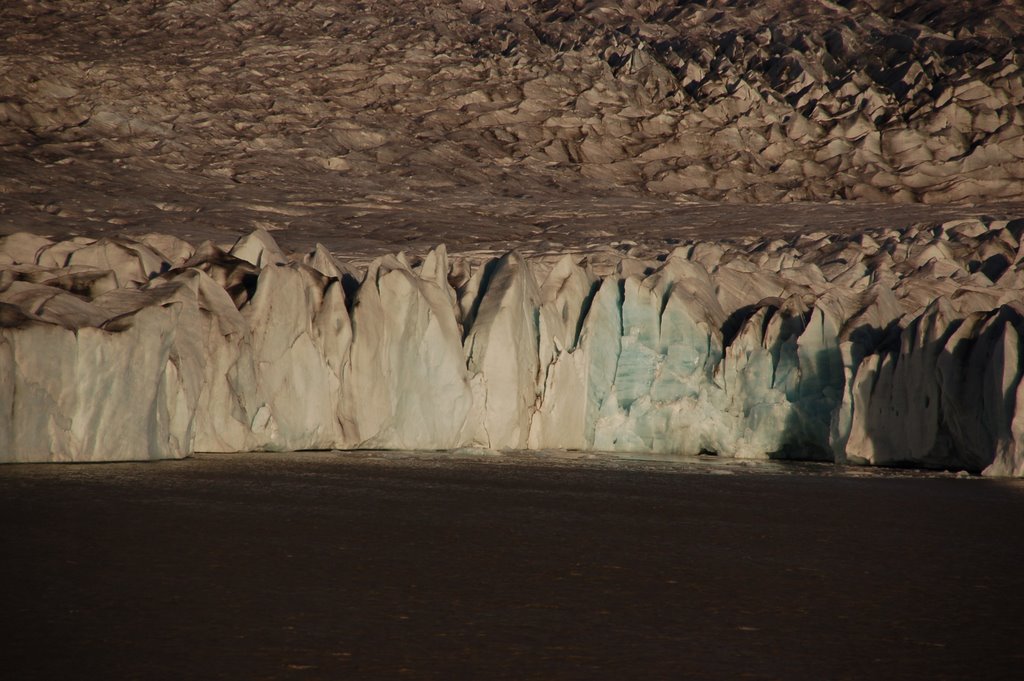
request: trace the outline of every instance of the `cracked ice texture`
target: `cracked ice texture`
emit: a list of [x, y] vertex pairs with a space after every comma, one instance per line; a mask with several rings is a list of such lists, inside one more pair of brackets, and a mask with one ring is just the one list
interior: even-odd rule
[[267, 232], [258, 231], [225, 248], [162, 236], [57, 242], [24, 233], [0, 239], [0, 455], [6, 461], [74, 461], [174, 458], [202, 451], [386, 448], [558, 448], [687, 455], [709, 452], [744, 458], [804, 458], [848, 463], [958, 468], [998, 475], [1024, 475], [1024, 295], [1024, 221], [964, 221], [842, 236], [813, 233], [788, 239], [689, 243], [652, 260], [622, 259], [596, 267], [584, 258], [527, 258], [514, 252], [481, 263], [450, 256], [442, 246], [420, 258], [399, 254], [377, 258], [364, 271], [349, 267], [320, 246], [308, 254], [284, 254]]

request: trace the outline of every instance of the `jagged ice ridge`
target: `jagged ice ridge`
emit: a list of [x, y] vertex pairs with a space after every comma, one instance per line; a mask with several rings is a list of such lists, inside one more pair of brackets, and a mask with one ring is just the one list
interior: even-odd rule
[[209, 242], [196, 248], [170, 235], [56, 242], [23, 232], [0, 239], [0, 461], [81, 461], [174, 458], [200, 451], [384, 448], [391, 449], [577, 449], [687, 455], [709, 452], [744, 458], [784, 457], [864, 464], [945, 467], [1002, 475], [1024, 475], [1024, 221], [965, 221], [843, 236], [814, 233], [789, 239], [686, 243], [654, 260], [525, 257], [515, 252], [490, 260], [450, 257], [442, 245], [420, 259], [401, 254], [377, 258], [363, 271], [339, 261], [322, 246], [307, 254], [288, 255], [261, 229], [222, 249]]

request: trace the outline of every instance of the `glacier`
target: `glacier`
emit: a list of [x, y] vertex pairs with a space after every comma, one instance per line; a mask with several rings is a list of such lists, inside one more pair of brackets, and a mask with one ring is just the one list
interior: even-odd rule
[[941, 224], [843, 234], [810, 233], [787, 238], [684, 242], [661, 254], [549, 255], [512, 252], [496, 257], [452, 255], [442, 245], [422, 256], [394, 253], [356, 267], [319, 245], [309, 253], [285, 253], [267, 231], [258, 230], [230, 244], [194, 246], [169, 234], [55, 241], [23, 232], [0, 238], [0, 462], [87, 461], [181, 458], [195, 452], [322, 449], [566, 449], [657, 454], [809, 459], [847, 464], [919, 466], [1006, 476], [1024, 476], [1024, 220], [964, 219]]

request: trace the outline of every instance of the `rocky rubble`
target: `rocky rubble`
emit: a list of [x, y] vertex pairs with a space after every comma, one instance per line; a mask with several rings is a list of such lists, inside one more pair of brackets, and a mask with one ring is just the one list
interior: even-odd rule
[[745, 458], [799, 458], [872, 465], [910, 465], [1018, 476], [1024, 474], [1024, 220], [960, 221], [843, 236], [809, 232], [789, 238], [688, 242], [652, 258], [524, 257], [516, 253], [479, 262], [449, 256], [442, 246], [420, 259], [400, 253], [376, 259], [364, 270], [339, 261], [322, 247], [305, 254], [284, 254], [268, 233], [258, 231], [229, 246], [192, 245], [168, 236], [55, 242], [23, 232], [0, 239], [0, 452], [6, 461], [73, 461], [178, 457], [197, 451], [377, 448], [558, 448], [687, 455], [709, 452]]

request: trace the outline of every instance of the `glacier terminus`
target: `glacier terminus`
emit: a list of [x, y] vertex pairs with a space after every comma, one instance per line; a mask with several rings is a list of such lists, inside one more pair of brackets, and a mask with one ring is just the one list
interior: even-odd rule
[[785, 239], [750, 238], [682, 243], [654, 257], [595, 258], [569, 253], [556, 257], [511, 252], [497, 257], [450, 256], [442, 245], [421, 257], [395, 253], [356, 267], [319, 246], [308, 253], [286, 254], [266, 231], [257, 230], [228, 247], [207, 242], [196, 247], [170, 235], [55, 241], [23, 232], [0, 238], [0, 457], [7, 461], [82, 461], [181, 458], [195, 452], [321, 449], [567, 449], [752, 458], [793, 458], [875, 465], [908, 465], [1016, 476], [1024, 475], [1024, 221], [966, 220], [846, 235], [811, 233]]

